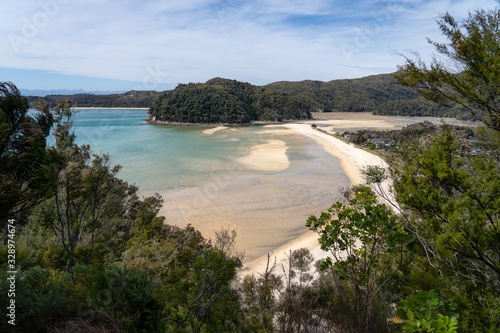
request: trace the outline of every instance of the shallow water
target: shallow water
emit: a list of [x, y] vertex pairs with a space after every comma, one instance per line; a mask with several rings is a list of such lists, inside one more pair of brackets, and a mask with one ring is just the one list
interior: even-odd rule
[[[121, 164], [120, 177], [139, 186], [142, 193], [151, 193], [181, 187], [198, 185], [220, 175], [225, 175], [229, 172], [234, 175], [266, 174], [264, 173], [247, 169], [234, 162], [236, 158], [246, 155], [248, 147], [265, 143], [270, 139], [278, 139], [284, 141], [289, 146], [287, 153], [291, 165], [288, 171], [283, 172], [282, 176], [293, 170], [297, 170], [308, 163], [325, 158], [331, 159], [330, 155], [318, 150], [310, 151], [313, 146], [319, 146], [311, 140], [296, 135], [278, 136], [257, 133], [263, 126], [235, 127], [230, 131], [218, 132], [209, 136], [201, 134], [201, 127], [169, 127], [148, 125], [144, 120], [147, 116], [147, 111], [143, 110], [89, 109], [91, 110], [80, 110], [75, 117], [74, 128], [78, 144], [90, 144], [95, 153], [110, 153], [113, 164]], [[336, 174], [339, 166], [335, 166], [329, 171], [323, 168], [323, 173], [319, 169], [317, 176], [327, 176], [332, 170]]]
[[[95, 153], [109, 153], [114, 164], [119, 164], [123, 167], [118, 176], [139, 186], [141, 194], [146, 196], [158, 191], [166, 201], [161, 213], [169, 223], [181, 226], [192, 224], [207, 237], [213, 237], [212, 231], [224, 227], [238, 230], [237, 246], [246, 252], [245, 261], [250, 261], [304, 234], [307, 230], [304, 225], [309, 215], [318, 214], [340, 198], [339, 188], [349, 186], [349, 182], [336, 159], [324, 151], [322, 147], [313, 140], [299, 135], [261, 134], [262, 126], [235, 127], [230, 131], [218, 132], [208, 136], [201, 133], [201, 127], [168, 127], [147, 125], [143, 120], [148, 115], [146, 110], [93, 110], [82, 110], [76, 115], [74, 126], [78, 144], [91, 144]], [[283, 140], [286, 144], [290, 167], [283, 171], [257, 171], [248, 169], [235, 160], [247, 154], [249, 147], [265, 143], [271, 139]]]

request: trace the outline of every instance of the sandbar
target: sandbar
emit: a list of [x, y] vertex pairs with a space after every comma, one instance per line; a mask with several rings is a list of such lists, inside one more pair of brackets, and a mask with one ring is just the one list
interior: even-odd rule
[[251, 169], [261, 171], [281, 171], [285, 170], [289, 167], [290, 163], [286, 153], [288, 148], [285, 142], [281, 140], [267, 140], [267, 143], [250, 147], [248, 155], [237, 159], [238, 162]]
[[[375, 165], [387, 169], [388, 165], [382, 158], [378, 156], [356, 147], [352, 144], [343, 141], [325, 133], [316, 130], [311, 127], [310, 123], [304, 124], [287, 124], [274, 127], [283, 127], [287, 129], [287, 134], [292, 133], [304, 135], [315, 140], [318, 143], [330, 154], [338, 159], [341, 167], [350, 180], [352, 185], [358, 185], [364, 183], [362, 171], [366, 166]], [[271, 262], [275, 261], [279, 264], [285, 261], [290, 252], [302, 248], [308, 248], [315, 260], [326, 258], [329, 254], [328, 252], [321, 250], [318, 240], [318, 234], [312, 231], [308, 231], [298, 238], [274, 250], [271, 256]], [[241, 272], [242, 275], [262, 273], [266, 268], [268, 258], [267, 254], [245, 264]], [[386, 180], [382, 185], [384, 190], [389, 194], [390, 180]], [[276, 130], [277, 133], [285, 134], [280, 130]], [[273, 131], [270, 129], [265, 129], [268, 133]]]
[[[304, 122], [266, 126], [262, 131], [256, 131], [255, 135], [269, 135], [273, 138], [281, 138], [285, 135], [297, 135], [309, 138], [317, 142], [322, 147], [313, 148], [312, 154], [318, 154], [323, 164], [314, 166], [302, 172], [295, 173], [295, 164], [288, 166], [284, 171], [268, 174], [239, 175], [241, 170], [248, 170], [248, 166], [237, 160], [228, 173], [220, 176], [208, 183], [200, 186], [164, 192], [165, 205], [159, 215], [166, 216], [166, 222], [183, 226], [191, 224], [209, 238], [213, 236], [213, 231], [222, 228], [235, 229], [238, 233], [236, 244], [239, 250], [246, 251], [243, 268], [240, 275], [263, 273], [266, 267], [267, 253], [271, 253], [271, 260], [280, 263], [285, 260], [290, 251], [305, 247], [309, 249], [316, 260], [326, 257], [329, 253], [321, 250], [317, 241], [319, 234], [306, 230], [305, 223], [308, 216], [325, 211], [336, 201], [342, 199], [338, 190], [340, 186], [356, 185], [364, 182], [361, 170], [368, 165], [377, 165], [387, 169], [387, 163], [380, 157], [311, 127], [313, 123], [323, 130], [327, 129], [331, 132], [368, 128], [375, 129], [396, 129], [412, 123], [420, 122], [428, 119], [420, 118], [377, 116], [359, 113], [337, 114], [314, 114], [316, 119]], [[263, 167], [263, 158], [257, 156], [266, 151], [273, 150], [288, 162], [286, 144], [271, 140], [264, 144], [251, 147], [244, 159], [255, 159], [253, 167]], [[339, 174], [330, 179], [310, 175], [316, 170], [330, 166], [336, 163]], [[390, 179], [383, 183], [383, 190], [389, 193]], [[433, 118], [433, 122], [440, 123], [441, 119]], [[276, 154], [267, 154], [274, 158]]]
[[211, 135], [215, 133], [221, 131], [226, 130], [229, 128], [225, 126], [219, 126], [214, 128], [208, 129], [201, 131], [202, 134], [207, 135]]

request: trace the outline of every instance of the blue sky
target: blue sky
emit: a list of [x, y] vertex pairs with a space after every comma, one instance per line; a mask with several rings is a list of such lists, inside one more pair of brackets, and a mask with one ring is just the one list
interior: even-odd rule
[[395, 52], [417, 51], [426, 59], [434, 51], [425, 38], [443, 41], [436, 24], [439, 14], [449, 12], [457, 18], [465, 18], [469, 12], [479, 8], [493, 8], [499, 4], [493, 0], [397, 0], [393, 1], [315, 0], [36, 0], [1, 0], [0, 12], [0, 81], [13, 81], [19, 88], [30, 89], [142, 90], [157, 90], [172, 89], [177, 83], [202, 82], [216, 76], [240, 80], [260, 85], [282, 80], [296, 81], [310, 79], [327, 81], [333, 79], [352, 78], [395, 71], [404, 59]]

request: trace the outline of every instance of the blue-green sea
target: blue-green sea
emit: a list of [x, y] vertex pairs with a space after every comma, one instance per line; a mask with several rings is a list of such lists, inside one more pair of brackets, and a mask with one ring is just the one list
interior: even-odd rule
[[[74, 120], [74, 130], [79, 144], [90, 144], [94, 153], [109, 153], [113, 164], [119, 164], [123, 167], [118, 176], [137, 185], [143, 193], [151, 193], [181, 187], [196, 185], [220, 174], [225, 174], [229, 171], [234, 175], [255, 174], [264, 173], [235, 166], [235, 159], [247, 154], [248, 147], [265, 143], [270, 139], [279, 139], [286, 142], [289, 147], [287, 154], [291, 163], [291, 170], [296, 170], [314, 161], [327, 158], [332, 161], [331, 156], [326, 153], [313, 141], [300, 136], [274, 136], [267, 134], [257, 134], [263, 126], [234, 127], [232, 131], [218, 132], [212, 135], [202, 135], [202, 127], [170, 127], [149, 125], [144, 120], [147, 116], [147, 110], [121, 109], [90, 109], [86, 110], [78, 110]], [[328, 168], [323, 165], [316, 176], [328, 176]], [[338, 165], [333, 165], [331, 171], [337, 176], [339, 170]]]
[[[325, 152], [323, 148], [312, 139], [282, 130], [278, 127], [255, 126], [247, 127], [236, 127], [209, 135], [204, 135], [201, 127], [169, 127], [148, 125], [144, 120], [147, 116], [147, 110], [88, 109], [79, 110], [75, 117], [74, 130], [79, 144], [90, 144], [94, 153], [109, 153], [113, 164], [119, 164], [123, 167], [118, 176], [139, 187], [139, 194], [148, 196], [158, 191], [165, 200], [160, 213], [168, 223], [183, 227], [190, 223], [208, 238], [213, 237], [213, 231], [228, 228], [237, 231], [236, 245], [238, 249], [245, 252], [245, 262], [264, 256], [307, 232], [305, 222], [311, 214], [317, 215], [342, 198], [339, 189], [351, 186], [350, 182], [341, 168], [337, 159]], [[281, 171], [257, 171], [248, 168], [238, 162], [237, 158], [247, 155], [250, 147], [266, 143], [271, 139], [284, 141], [287, 147], [286, 154], [290, 162], [289, 168]], [[415, 120], [396, 117], [385, 120], [397, 128]], [[350, 114], [345, 116], [344, 120], [352, 119]]]
[[[305, 223], [309, 216], [324, 211], [341, 198], [339, 188], [351, 185], [336, 159], [324, 151], [322, 147], [313, 140], [300, 135], [285, 134], [278, 129], [270, 133], [265, 126], [237, 127], [205, 136], [200, 127], [170, 127], [149, 125], [144, 120], [147, 116], [147, 110], [90, 109], [80, 110], [75, 117], [74, 130], [79, 144], [90, 144], [96, 154], [110, 153], [112, 163], [122, 165], [119, 177], [138, 186], [140, 195], [150, 195], [158, 191], [165, 200], [160, 214], [165, 217], [167, 223], [185, 226], [190, 223], [207, 237], [213, 237], [213, 231], [222, 228], [229, 228], [237, 231], [236, 246], [245, 252], [245, 261], [250, 261], [268, 253], [304, 234], [307, 230]], [[239, 163], [236, 159], [248, 154], [250, 147], [266, 143], [271, 139], [284, 141], [288, 147], [286, 154], [290, 162], [289, 167], [282, 171], [258, 171], [250, 169]]]

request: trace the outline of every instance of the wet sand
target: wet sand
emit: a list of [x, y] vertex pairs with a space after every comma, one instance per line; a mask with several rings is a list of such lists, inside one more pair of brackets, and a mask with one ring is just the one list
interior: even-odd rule
[[[378, 156], [358, 148], [351, 144], [344, 142], [329, 135], [318, 131], [312, 128], [310, 124], [287, 124], [274, 127], [284, 127], [290, 130], [294, 133], [304, 135], [313, 139], [323, 147], [333, 158], [337, 158], [344, 172], [349, 178], [352, 186], [364, 183], [362, 171], [366, 166], [375, 165], [387, 169], [388, 165], [383, 159]], [[290, 252], [301, 248], [305, 248], [309, 249], [315, 260], [326, 258], [329, 253], [321, 250], [317, 240], [318, 236], [315, 232], [310, 231], [305, 233], [300, 237], [274, 250], [272, 254], [273, 259], [279, 263], [285, 261]], [[268, 260], [267, 253], [259, 258], [246, 263], [241, 273], [244, 274], [254, 274], [264, 271]], [[384, 191], [388, 192], [390, 185], [390, 180], [386, 180], [383, 185]], [[335, 203], [332, 200], [331, 204]]]
[[289, 167], [290, 163], [286, 154], [287, 146], [282, 140], [268, 140], [267, 144], [258, 145], [251, 147], [249, 153], [245, 156], [237, 159], [238, 162], [251, 169], [262, 171], [283, 171]]
[[[323, 148], [312, 140], [295, 134], [294, 139], [302, 142], [300, 150], [292, 145], [288, 148], [287, 153], [290, 165], [286, 169], [278, 171], [252, 171], [236, 160], [228, 167], [226, 172], [201, 185], [161, 192], [165, 202], [159, 214], [166, 217], [166, 223], [175, 224], [183, 227], [190, 224], [202, 232], [205, 237], [212, 238], [214, 230], [233, 229], [237, 231], [236, 245], [239, 250], [245, 252], [244, 263], [251, 262], [304, 235], [307, 231], [305, 224], [308, 217], [312, 214], [317, 214], [329, 208], [332, 203], [340, 199], [339, 187], [347, 187], [351, 184], [341, 168], [337, 160], [333, 159]], [[274, 140], [261, 146], [278, 144], [281, 151], [287, 139], [276, 133], [276, 137], [284, 140]]]
[[211, 135], [217, 132], [226, 130], [229, 128], [225, 126], [219, 126], [214, 128], [208, 129], [201, 131], [202, 134], [207, 135]]
[[[363, 183], [361, 170], [368, 165], [377, 165], [386, 168], [387, 164], [380, 157], [312, 128], [313, 123], [322, 129], [333, 133], [367, 128], [374, 129], [399, 129], [409, 124], [430, 120], [434, 123], [440, 124], [443, 120], [436, 118], [421, 118], [376, 116], [366, 113], [333, 113], [331, 114], [315, 114], [315, 120], [279, 125], [269, 125], [253, 134], [271, 136], [272, 140], [265, 144], [254, 146], [247, 158], [253, 160], [251, 168], [260, 170], [251, 175], [241, 175], [237, 172], [243, 168], [241, 159], [235, 161], [226, 174], [218, 177], [204, 185], [161, 193], [165, 200], [165, 205], [160, 213], [166, 217], [166, 222], [183, 226], [191, 224], [202, 232], [208, 238], [213, 237], [213, 231], [223, 228], [235, 229], [238, 233], [236, 244], [239, 250], [245, 252], [243, 274], [262, 272], [266, 267], [268, 253], [279, 262], [285, 259], [290, 251], [304, 247], [309, 248], [316, 260], [325, 257], [329, 254], [321, 250], [317, 242], [317, 234], [306, 229], [305, 222], [310, 215], [316, 215], [327, 209], [335, 202], [341, 199], [339, 188]], [[317, 143], [308, 145], [308, 153], [317, 157], [305, 166], [291, 159], [288, 167], [281, 170], [265, 167], [266, 157], [259, 152], [277, 150], [267, 156], [279, 155], [288, 159], [289, 151], [283, 152], [283, 144], [276, 142], [290, 135], [305, 137]], [[472, 125], [471, 124], [454, 120], [444, 119], [448, 124]], [[337, 169], [326, 174], [319, 172], [324, 168]], [[387, 192], [390, 186], [390, 179], [382, 185]]]

